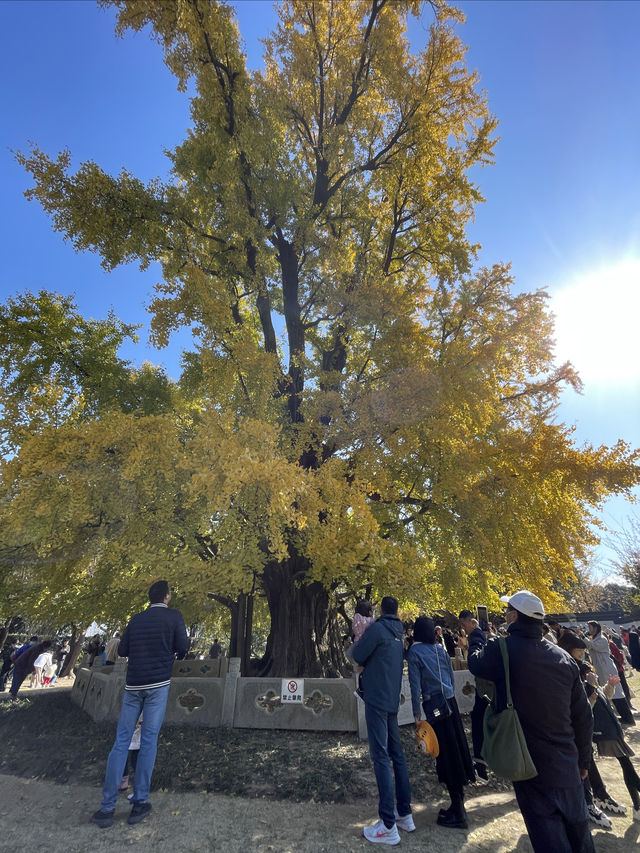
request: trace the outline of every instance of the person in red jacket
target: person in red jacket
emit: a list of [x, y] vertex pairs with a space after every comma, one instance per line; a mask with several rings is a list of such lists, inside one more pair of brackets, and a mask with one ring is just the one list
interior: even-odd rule
[[630, 709], [632, 712], [636, 710], [632, 705], [630, 691], [624, 671], [625, 662], [622, 651], [618, 647], [609, 635], [609, 646], [611, 655], [616, 665], [618, 676], [620, 679], [620, 684]]

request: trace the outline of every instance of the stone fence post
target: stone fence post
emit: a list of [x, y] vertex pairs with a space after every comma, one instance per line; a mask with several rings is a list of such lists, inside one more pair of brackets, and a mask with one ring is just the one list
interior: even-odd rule
[[241, 659], [238, 657], [229, 658], [229, 668], [225, 680], [225, 685], [222, 711], [221, 726], [229, 728], [233, 727], [235, 708], [237, 683], [240, 676], [240, 667]]

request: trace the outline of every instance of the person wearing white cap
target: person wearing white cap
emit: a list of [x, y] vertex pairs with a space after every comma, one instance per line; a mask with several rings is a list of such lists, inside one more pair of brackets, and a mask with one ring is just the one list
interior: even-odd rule
[[502, 596], [500, 600], [516, 611], [535, 620], [544, 621], [545, 613], [544, 606], [540, 598], [536, 596], [528, 590], [521, 590], [510, 596]]
[[[586, 777], [592, 753], [593, 716], [581, 682], [577, 663], [562, 649], [543, 639], [544, 606], [540, 598], [528, 590], [520, 590], [513, 595], [500, 598], [507, 606], [509, 673], [512, 698], [537, 774], [533, 779], [513, 783], [518, 803], [535, 853], [595, 853], [582, 781]], [[506, 708], [506, 691], [504, 667], [498, 639], [490, 639], [484, 647], [470, 640], [468, 664], [473, 675], [495, 681], [498, 709]]]

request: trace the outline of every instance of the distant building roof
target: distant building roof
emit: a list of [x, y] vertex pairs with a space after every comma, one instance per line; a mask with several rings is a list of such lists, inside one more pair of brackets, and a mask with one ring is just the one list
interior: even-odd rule
[[616, 608], [611, 610], [590, 611], [580, 612], [570, 612], [554, 614], [547, 614], [545, 618], [546, 622], [553, 621], [557, 621], [561, 623], [565, 621], [584, 623], [589, 621], [608, 622], [619, 623], [631, 620], [631, 615], [620, 608]]

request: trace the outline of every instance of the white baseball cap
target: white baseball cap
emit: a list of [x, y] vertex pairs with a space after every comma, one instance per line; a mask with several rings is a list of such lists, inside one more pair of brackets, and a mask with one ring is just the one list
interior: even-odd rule
[[530, 617], [541, 621], [544, 620], [545, 614], [544, 606], [541, 599], [528, 590], [520, 590], [511, 596], [503, 596], [499, 599], [519, 612]]

